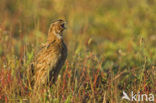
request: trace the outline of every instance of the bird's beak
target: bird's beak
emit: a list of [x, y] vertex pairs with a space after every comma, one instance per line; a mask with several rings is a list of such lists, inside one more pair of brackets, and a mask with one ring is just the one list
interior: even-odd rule
[[67, 22], [64, 22], [64, 29], [67, 29]]

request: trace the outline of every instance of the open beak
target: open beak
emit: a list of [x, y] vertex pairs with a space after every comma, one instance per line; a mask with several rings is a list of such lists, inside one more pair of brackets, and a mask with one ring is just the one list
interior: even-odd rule
[[67, 28], [66, 25], [68, 23], [64, 22], [61, 26], [62, 26], [62, 28], [66, 29]]

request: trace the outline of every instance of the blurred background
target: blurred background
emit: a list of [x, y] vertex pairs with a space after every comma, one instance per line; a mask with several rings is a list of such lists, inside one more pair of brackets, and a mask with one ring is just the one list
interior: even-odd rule
[[[14, 52], [14, 54], [19, 55], [20, 50], [23, 46], [27, 44], [38, 45], [38, 43], [44, 42], [46, 39], [49, 26], [52, 22], [60, 18], [66, 20], [68, 24], [67, 23], [68, 28], [65, 32], [64, 37], [68, 46], [70, 51], [75, 51], [79, 52], [84, 49], [88, 48], [95, 52], [99, 52], [100, 56], [104, 56], [107, 51], [111, 52], [111, 50], [121, 49], [128, 50], [128, 51], [133, 50], [134, 45], [133, 42], [139, 42], [139, 39], [143, 38], [151, 47], [148, 51], [156, 46], [156, 18], [155, 20], [156, 15], [155, 11], [156, 11], [156, 0], [136, 0], [135, 2], [130, 0], [120, 1], [122, 0], [78, 0], [80, 1], [72, 0], [37, 0], [33, 1], [29, 0], [10, 0], [8, 1], [4, 0], [0, 0], [0, 24], [1, 38], [0, 42], [5, 46], [0, 45], [0, 55], [7, 52]], [[10, 50], [13, 46], [17, 47], [13, 50]], [[8, 43], [9, 41], [10, 45]]]
[[[156, 0], [86, 0], [0, 0], [0, 68], [1, 74], [0, 78], [9, 78], [3, 76], [11, 71], [10, 77], [11, 75], [13, 78], [16, 73], [12, 71], [18, 71], [23, 72], [32, 60], [34, 51], [38, 48], [40, 44], [46, 42], [47, 35], [50, 24], [54, 21], [58, 19], [65, 19], [67, 22], [67, 29], [64, 33], [64, 38], [68, 48], [68, 57], [67, 62], [63, 70], [69, 65], [70, 71], [78, 70], [78, 73], [81, 75], [85, 66], [88, 65], [92, 73], [93, 69], [101, 68], [100, 69], [105, 76], [102, 77], [106, 82], [121, 75], [125, 70], [126, 74], [117, 83], [116, 87], [120, 87], [119, 91], [124, 88], [126, 90], [133, 87], [134, 90], [138, 88], [149, 86], [148, 87], [147, 91], [156, 90], [154, 85], [156, 80], [155, 76], [156, 54]], [[115, 96], [111, 101], [117, 102], [120, 95], [116, 94], [118, 89], [114, 89], [117, 91], [110, 93]], [[6, 95], [12, 97], [14, 92], [9, 94], [1, 89], [1, 93], [0, 97]], [[146, 80], [148, 81], [145, 86], [143, 82], [144, 80], [146, 84]], [[94, 76], [91, 73], [90, 76]], [[108, 93], [112, 90], [108, 90]], [[111, 76], [108, 74], [112, 74]], [[1, 83], [0, 87], [2, 87]]]

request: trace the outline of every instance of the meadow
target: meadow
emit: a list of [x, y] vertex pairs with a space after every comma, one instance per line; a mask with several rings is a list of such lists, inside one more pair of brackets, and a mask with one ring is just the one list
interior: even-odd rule
[[[0, 0], [0, 103], [30, 103], [30, 99], [32, 92], [31, 88], [27, 84], [26, 70], [29, 66], [33, 58], [34, 53], [40, 45], [46, 41], [49, 26], [54, 21], [61, 18], [67, 20], [67, 28], [64, 33], [64, 39], [68, 49], [68, 57], [63, 67], [55, 84], [51, 87], [45, 86], [47, 91], [39, 94], [36, 99], [38, 99], [40, 103], [129, 103], [130, 101], [121, 99], [124, 91], [130, 95], [131, 91], [135, 93], [146, 94], [152, 93], [156, 97], [156, 0], [78, 0]], [[140, 102], [146, 102], [145, 100]], [[134, 103], [140, 103], [139, 101]], [[156, 98], [154, 102], [156, 102]]]

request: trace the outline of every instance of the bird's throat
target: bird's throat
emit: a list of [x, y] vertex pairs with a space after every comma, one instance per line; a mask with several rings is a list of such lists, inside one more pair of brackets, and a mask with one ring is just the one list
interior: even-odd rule
[[61, 42], [63, 39], [62, 35], [55, 32], [52, 32], [48, 34], [48, 42], [50, 43], [54, 41], [59, 42]]
[[53, 33], [58, 39], [62, 39], [62, 34], [56, 33], [54, 30]]

